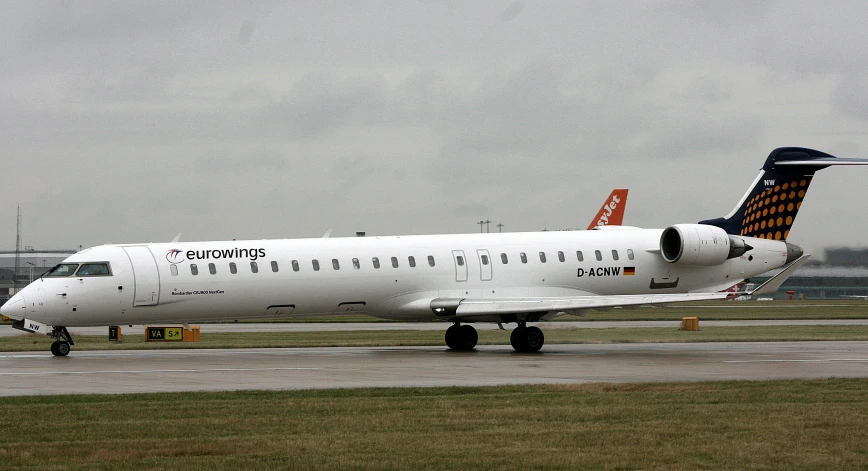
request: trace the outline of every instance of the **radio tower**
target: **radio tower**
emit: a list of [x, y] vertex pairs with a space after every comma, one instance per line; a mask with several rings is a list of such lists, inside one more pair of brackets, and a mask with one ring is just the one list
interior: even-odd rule
[[14, 270], [12, 278], [13, 280], [13, 294], [17, 292], [17, 279], [19, 268], [20, 261], [21, 241], [21, 216], [20, 203], [17, 207], [17, 215], [16, 236], [15, 253]]

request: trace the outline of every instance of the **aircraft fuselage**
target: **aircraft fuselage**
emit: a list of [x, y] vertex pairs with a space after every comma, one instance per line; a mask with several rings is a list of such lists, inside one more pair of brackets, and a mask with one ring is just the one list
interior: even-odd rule
[[4, 311], [5, 315], [36, 320], [49, 325], [90, 326], [168, 322], [180, 323], [245, 319], [289, 318], [294, 316], [360, 312], [395, 320], [442, 320], [430, 309], [433, 298], [482, 299], [631, 295], [719, 291], [750, 277], [784, 265], [787, 261], [787, 247], [783, 241], [743, 238], [754, 249], [714, 266], [687, 266], [665, 261], [660, 253], [661, 229], [631, 230], [302, 239], [106, 245], [85, 250], [68, 258], [64, 263], [75, 264], [106, 262], [111, 274], [92, 276], [46, 276], [30, 284]]

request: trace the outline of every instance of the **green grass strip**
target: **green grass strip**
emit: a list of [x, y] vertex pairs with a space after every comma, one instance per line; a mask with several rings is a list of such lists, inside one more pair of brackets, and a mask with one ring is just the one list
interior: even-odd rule
[[865, 399], [868, 379], [830, 379], [805, 381], [729, 382], [407, 389], [372, 389], [278, 392], [249, 392], [23, 397], [6, 398], [0, 405], [0, 469], [140, 470], [335, 469], [366, 470], [567, 470], [586, 469], [619, 470], [642, 469], [678, 470], [865, 469], [868, 458], [868, 403]]

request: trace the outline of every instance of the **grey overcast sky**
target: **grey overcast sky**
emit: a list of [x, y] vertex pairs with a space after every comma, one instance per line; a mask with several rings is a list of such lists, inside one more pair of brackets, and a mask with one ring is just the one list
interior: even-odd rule
[[[97, 2], [68, 0], [0, 2], [0, 248], [14, 248], [16, 203], [23, 208], [23, 243], [44, 249], [106, 243], [168, 241], [181, 231], [185, 240], [318, 237], [331, 227], [335, 237], [363, 230], [372, 235], [478, 232], [481, 218], [504, 223], [506, 232], [585, 227], [612, 187], [630, 188], [625, 224], [656, 228], [725, 215], [736, 204], [773, 147], [808, 146], [842, 157], [868, 157], [868, 8], [863, 1], [636, 1], [383, 1], [324, 2], [206, 1]], [[820, 257], [823, 247], [867, 244], [868, 168], [828, 168], [817, 175], [789, 238]]]

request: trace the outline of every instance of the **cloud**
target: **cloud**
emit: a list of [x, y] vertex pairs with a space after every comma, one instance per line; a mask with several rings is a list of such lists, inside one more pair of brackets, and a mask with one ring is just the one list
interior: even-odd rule
[[[44, 245], [167, 238], [182, 230], [190, 238], [319, 236], [328, 226], [350, 234], [360, 228], [374, 234], [477, 231], [480, 218], [499, 219], [511, 230], [584, 226], [613, 186], [631, 187], [628, 223], [652, 227], [716, 216], [729, 210], [772, 147], [799, 144], [852, 155], [864, 153], [864, 64], [868, 58], [868, 35], [859, 1], [843, 1], [831, 7], [810, 2], [678, 2], [630, 3], [553, 1], [542, 7], [519, 0], [490, 5], [455, 2], [360, 2], [338, 7], [323, 3], [217, 1], [189, 3], [9, 2], [0, 4], [0, 108], [0, 149], [4, 156], [2, 200], [24, 204], [32, 225], [32, 245]], [[811, 214], [807, 202], [798, 229], [808, 239], [841, 246], [865, 232], [862, 220], [829, 232], [826, 210]], [[817, 178], [815, 199], [842, 189], [820, 186], [826, 177], [840, 182], [859, 175], [831, 169]], [[73, 199], [63, 194], [97, 180], [101, 186]], [[853, 183], [848, 199], [868, 199], [861, 185]], [[14, 221], [14, 203], [0, 207], [0, 216]], [[0, 225], [0, 240], [14, 240], [14, 229]]]
[[504, 22], [509, 22], [515, 20], [521, 13], [525, 7], [525, 2], [520, 0], [516, 0], [511, 3], [508, 7], [500, 11], [497, 16], [500, 21]]

